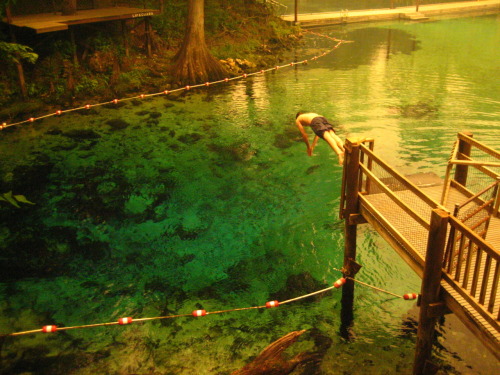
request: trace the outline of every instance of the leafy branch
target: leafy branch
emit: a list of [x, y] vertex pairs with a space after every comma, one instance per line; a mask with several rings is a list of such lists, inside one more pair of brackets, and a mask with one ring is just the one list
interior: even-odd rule
[[12, 63], [21, 63], [21, 61], [25, 61], [34, 64], [38, 58], [38, 56], [30, 47], [23, 45], [15, 43], [11, 43], [0, 41], [0, 59]]
[[24, 195], [13, 195], [11, 190], [9, 192], [1, 194], [0, 195], [0, 201], [4, 201], [9, 203], [18, 208], [20, 208], [20, 207], [19, 203], [23, 203], [27, 204], [34, 205], [35, 203], [28, 201]]

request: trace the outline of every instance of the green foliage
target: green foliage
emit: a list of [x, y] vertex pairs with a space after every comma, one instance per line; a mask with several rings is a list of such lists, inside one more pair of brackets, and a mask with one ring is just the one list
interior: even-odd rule
[[0, 0], [0, 18], [2, 18], [5, 16], [6, 12], [6, 7], [9, 5], [15, 5], [16, 1], [17, 0]]
[[164, 0], [164, 9], [163, 14], [152, 19], [153, 28], [157, 31], [160, 36], [170, 42], [174, 40], [182, 39], [184, 32], [184, 28], [187, 16], [187, 0]]
[[216, 7], [205, 14], [205, 29], [208, 34], [215, 34], [221, 30], [232, 30], [236, 31], [239, 27], [237, 19], [234, 17], [225, 9], [221, 7]]
[[277, 19], [273, 19], [275, 20], [271, 20], [268, 22], [268, 26], [272, 29], [272, 31], [275, 35], [276, 38], [280, 39], [286, 37], [291, 34], [290, 33], [290, 26], [287, 25], [282, 22], [278, 22], [281, 20]]
[[[73, 66], [74, 46], [69, 41], [66, 35], [59, 34], [44, 39], [44, 43], [37, 44], [36, 52], [40, 54], [40, 59], [29, 47], [0, 41], [0, 61], [9, 65], [19, 62], [37, 62], [33, 69], [26, 69], [26, 86], [30, 97], [37, 97], [44, 101], [65, 100], [72, 94], [80, 97], [106, 95], [111, 91], [125, 95], [131, 91], [135, 92], [144, 86], [157, 86], [171, 83], [172, 79], [169, 74], [170, 58], [178, 49], [184, 37], [188, 8], [188, 0], [164, 0], [164, 13], [151, 19], [154, 31], [153, 42], [155, 56], [151, 59], [138, 58], [136, 52], [143, 54], [144, 39], [141, 32], [135, 30], [130, 33], [130, 55], [125, 57], [121, 28], [111, 23], [103, 24], [102, 30], [94, 29], [76, 35], [80, 63]], [[264, 4], [257, 0], [205, 0], [205, 27], [207, 42], [214, 56], [221, 59], [236, 58], [267, 64], [263, 59], [263, 46], [266, 47], [265, 58], [269, 59], [271, 49], [273, 55], [278, 55], [281, 48], [290, 44], [288, 36], [295, 32], [293, 28], [271, 14]], [[0, 73], [0, 91], [4, 94], [0, 98], [0, 106], [13, 102], [20, 93], [15, 69], [3, 69]], [[132, 3], [144, 3], [147, 7], [156, 8], [158, 0], [133, 0]], [[0, 13], [7, 3], [14, 4], [14, 0], [0, 0]], [[7, 117], [11, 118], [18, 109], [9, 112]], [[37, 7], [43, 6], [34, 2]]]
[[43, 104], [38, 101], [20, 101], [12, 105], [4, 107], [0, 107], [0, 119], [7, 118], [12, 118], [20, 116], [24, 116], [41, 111], [43, 108]]
[[97, 92], [100, 86], [99, 82], [97, 79], [84, 75], [82, 76], [81, 76], [78, 82], [75, 87], [75, 93], [78, 94], [82, 94], [91, 95]]
[[[0, 81], [0, 91], [2, 94], [0, 97], [0, 108], [4, 106], [4, 104], [8, 103], [12, 96], [16, 94], [16, 92], [13, 88], [12, 85], [5, 81]], [[2, 112], [0, 109], [0, 113]]]
[[99, 32], [99, 33], [93, 35], [87, 39], [86, 44], [88, 45], [95, 50], [102, 51], [102, 52], [109, 51], [113, 49], [117, 46], [117, 44], [110, 35]]
[[144, 78], [148, 76], [150, 72], [149, 70], [145, 70], [143, 69], [141, 70], [137, 69], [139, 70], [134, 70], [120, 74], [119, 79], [119, 84], [122, 84], [127, 86], [130, 88], [136, 89], [140, 88], [143, 84]]
[[20, 207], [19, 203], [23, 203], [27, 204], [34, 205], [35, 203], [28, 201], [24, 195], [13, 195], [11, 190], [9, 192], [1, 194], [0, 195], [0, 201], [4, 201], [8, 203], [9, 203], [17, 208], [21, 208]]
[[12, 64], [13, 63], [20, 63], [24, 61], [34, 64], [37, 60], [38, 56], [30, 47], [15, 43], [8, 43], [0, 40], [0, 59]]
[[59, 54], [64, 58], [68, 58], [72, 57], [74, 51], [74, 47], [72, 43], [68, 40], [59, 39], [54, 41], [52, 45], [52, 53]]

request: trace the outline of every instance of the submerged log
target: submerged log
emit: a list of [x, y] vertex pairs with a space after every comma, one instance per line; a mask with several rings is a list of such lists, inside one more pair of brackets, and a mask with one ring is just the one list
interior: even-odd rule
[[284, 375], [289, 374], [300, 364], [304, 364], [317, 359], [317, 354], [304, 352], [297, 355], [290, 359], [284, 358], [282, 353], [297, 340], [299, 336], [303, 334], [307, 330], [305, 330], [291, 332], [267, 346], [253, 361], [242, 368], [232, 373], [231, 375]]

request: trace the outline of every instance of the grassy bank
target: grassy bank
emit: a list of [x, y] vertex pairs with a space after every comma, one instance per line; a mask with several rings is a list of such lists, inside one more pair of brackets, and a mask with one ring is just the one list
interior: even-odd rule
[[[138, 93], [155, 92], [176, 87], [179, 83], [172, 80], [172, 59], [182, 42], [187, 14], [187, 0], [175, 1], [166, 1], [163, 14], [153, 18], [152, 56], [148, 57], [146, 51], [144, 25], [129, 22], [128, 49], [124, 42], [120, 23], [116, 22], [74, 26], [75, 44], [71, 43], [68, 31], [37, 35], [27, 31], [18, 30], [16, 36], [18, 43], [31, 47], [38, 56], [36, 63], [23, 63], [29, 99], [22, 101], [16, 66], [12, 63], [0, 72], [0, 107], [0, 120], [9, 122], [40, 114], [52, 107], [66, 108], [88, 102], [95, 102]], [[285, 23], [261, 2], [248, 0], [206, 0], [205, 26], [207, 43], [214, 56], [226, 62], [226, 66], [233, 76], [245, 70], [251, 71], [280, 62], [288, 50], [299, 41], [299, 30]], [[2, 29], [2, 40], [9, 41], [8, 30]], [[233, 63], [237, 58], [241, 64]]]

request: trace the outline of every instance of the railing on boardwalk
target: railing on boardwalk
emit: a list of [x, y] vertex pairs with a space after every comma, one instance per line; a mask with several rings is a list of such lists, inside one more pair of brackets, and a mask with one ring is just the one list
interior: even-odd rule
[[[461, 318], [468, 320], [468, 326], [474, 325], [493, 337], [492, 341], [484, 335], [474, 331], [492, 351], [497, 351], [500, 334], [500, 296], [499, 290], [500, 268], [500, 232], [499, 228], [500, 184], [500, 153], [478, 142], [465, 133], [459, 133], [448, 164], [444, 181], [435, 176], [438, 182], [433, 187], [419, 188], [413, 183], [414, 179], [403, 176], [375, 154], [373, 140], [346, 140], [346, 154], [340, 205], [340, 216], [351, 224], [369, 221], [422, 278], [434, 265], [443, 264], [434, 268], [435, 285], [446, 285], [446, 290], [456, 302], [452, 306], [467, 305], [467, 318], [461, 313]], [[437, 209], [441, 212], [446, 223], [441, 230], [442, 244], [432, 243], [437, 237], [433, 231], [431, 219]], [[433, 309], [441, 302], [438, 296], [436, 302], [428, 305]], [[432, 310], [432, 314], [442, 314], [437, 310]], [[425, 293], [423, 282], [422, 299]]]
[[486, 320], [500, 332], [499, 320], [500, 320], [498, 287], [500, 275], [500, 253], [454, 216], [449, 217], [450, 232], [443, 264], [443, 277], [453, 288], [463, 298]]

